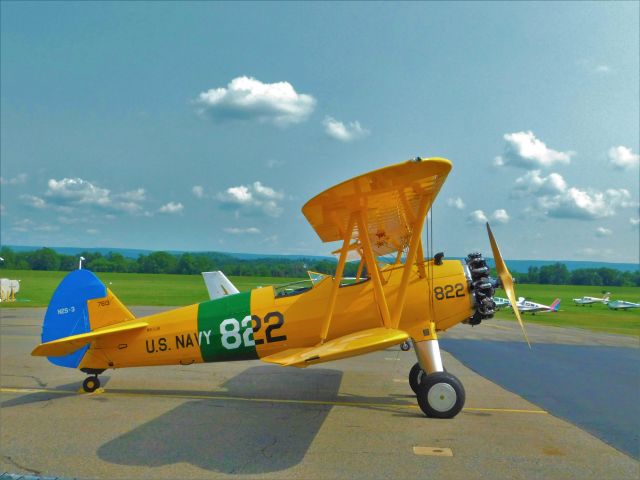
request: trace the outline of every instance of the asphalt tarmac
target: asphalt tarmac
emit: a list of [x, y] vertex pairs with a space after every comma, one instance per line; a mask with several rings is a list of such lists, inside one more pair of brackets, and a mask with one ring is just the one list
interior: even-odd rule
[[[453, 420], [426, 419], [418, 408], [407, 382], [407, 374], [415, 359], [413, 352], [402, 352], [396, 348], [300, 370], [249, 362], [127, 369], [106, 372], [101, 377], [105, 391], [92, 394], [77, 393], [84, 375], [76, 371], [50, 365], [46, 360], [28, 355], [39, 339], [43, 309], [2, 309], [0, 325], [0, 471], [48, 477], [83, 478], [313, 478], [558, 478], [637, 479], [640, 475], [640, 464], [621, 447], [578, 421], [558, 418], [553, 406], [544, 406], [544, 399], [553, 395], [557, 403], [571, 409], [572, 396], [555, 395], [556, 389], [532, 381], [530, 390], [520, 392], [501, 378], [490, 381], [495, 372], [478, 374], [463, 363], [479, 371], [478, 357], [487, 357], [486, 363], [502, 363], [501, 371], [515, 370], [522, 378], [531, 378], [533, 370], [523, 370], [519, 348], [519, 333], [510, 322], [489, 321], [477, 328], [460, 325], [448, 332], [442, 343], [459, 357], [443, 352], [445, 367], [462, 381], [468, 394], [465, 409]], [[571, 355], [562, 354], [561, 345], [590, 345], [631, 349], [637, 360], [637, 339], [549, 327], [529, 326], [529, 336], [537, 343], [533, 351], [551, 363], [552, 370], [571, 363]], [[610, 372], [612, 385], [629, 379]], [[137, 316], [159, 309], [133, 308]], [[637, 370], [631, 370], [631, 380], [638, 383]], [[503, 343], [478, 340], [502, 338]], [[538, 397], [528, 399], [531, 391], [537, 391]], [[586, 404], [589, 397], [578, 391]]]

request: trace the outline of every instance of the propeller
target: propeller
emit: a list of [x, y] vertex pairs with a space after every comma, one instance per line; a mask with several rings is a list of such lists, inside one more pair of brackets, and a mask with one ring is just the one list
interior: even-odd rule
[[526, 332], [517, 304], [513, 283], [513, 279], [505, 264], [488, 222], [487, 221], [486, 225], [495, 263], [502, 287], [505, 291], [529, 347], [531, 350], [531, 345]]

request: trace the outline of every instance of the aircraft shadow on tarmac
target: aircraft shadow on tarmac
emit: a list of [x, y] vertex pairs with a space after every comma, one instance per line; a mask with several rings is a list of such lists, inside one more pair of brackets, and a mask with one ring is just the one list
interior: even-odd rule
[[331, 405], [295, 403], [260, 402], [255, 399], [282, 399], [298, 401], [308, 400], [329, 402], [337, 399], [343, 372], [335, 370], [323, 369], [294, 370], [268, 366], [260, 366], [248, 369], [221, 385], [228, 390], [219, 396], [250, 398], [254, 401], [231, 401], [216, 399], [191, 400], [105, 444], [98, 449], [97, 455], [103, 460], [116, 464], [155, 467], [182, 462], [186, 462], [207, 470], [227, 473], [250, 474], [271, 472], [287, 469], [301, 462], [331, 409]]
[[[42, 402], [76, 396], [81, 384], [77, 382], [61, 385], [47, 389], [51, 391], [41, 391], [15, 397], [0, 403], [0, 408], [5, 408]], [[102, 376], [101, 380], [104, 386], [108, 381], [110, 376]]]

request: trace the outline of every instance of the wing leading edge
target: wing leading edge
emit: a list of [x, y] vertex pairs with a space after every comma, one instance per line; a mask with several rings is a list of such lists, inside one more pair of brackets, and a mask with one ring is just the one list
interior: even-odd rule
[[400, 330], [378, 327], [349, 334], [326, 342], [318, 346], [307, 348], [299, 348], [289, 349], [260, 359], [263, 361], [284, 366], [293, 366], [303, 368], [307, 366], [363, 354], [382, 349], [402, 343], [410, 337], [407, 333]]

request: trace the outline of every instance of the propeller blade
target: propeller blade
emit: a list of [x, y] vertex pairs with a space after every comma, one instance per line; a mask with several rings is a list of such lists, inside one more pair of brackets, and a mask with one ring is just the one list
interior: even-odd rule
[[497, 271], [503, 288], [509, 300], [523, 333], [529, 347], [531, 350], [531, 345], [526, 332], [517, 304], [513, 283], [513, 279], [505, 264], [488, 222], [487, 221], [486, 225], [489, 238]]

